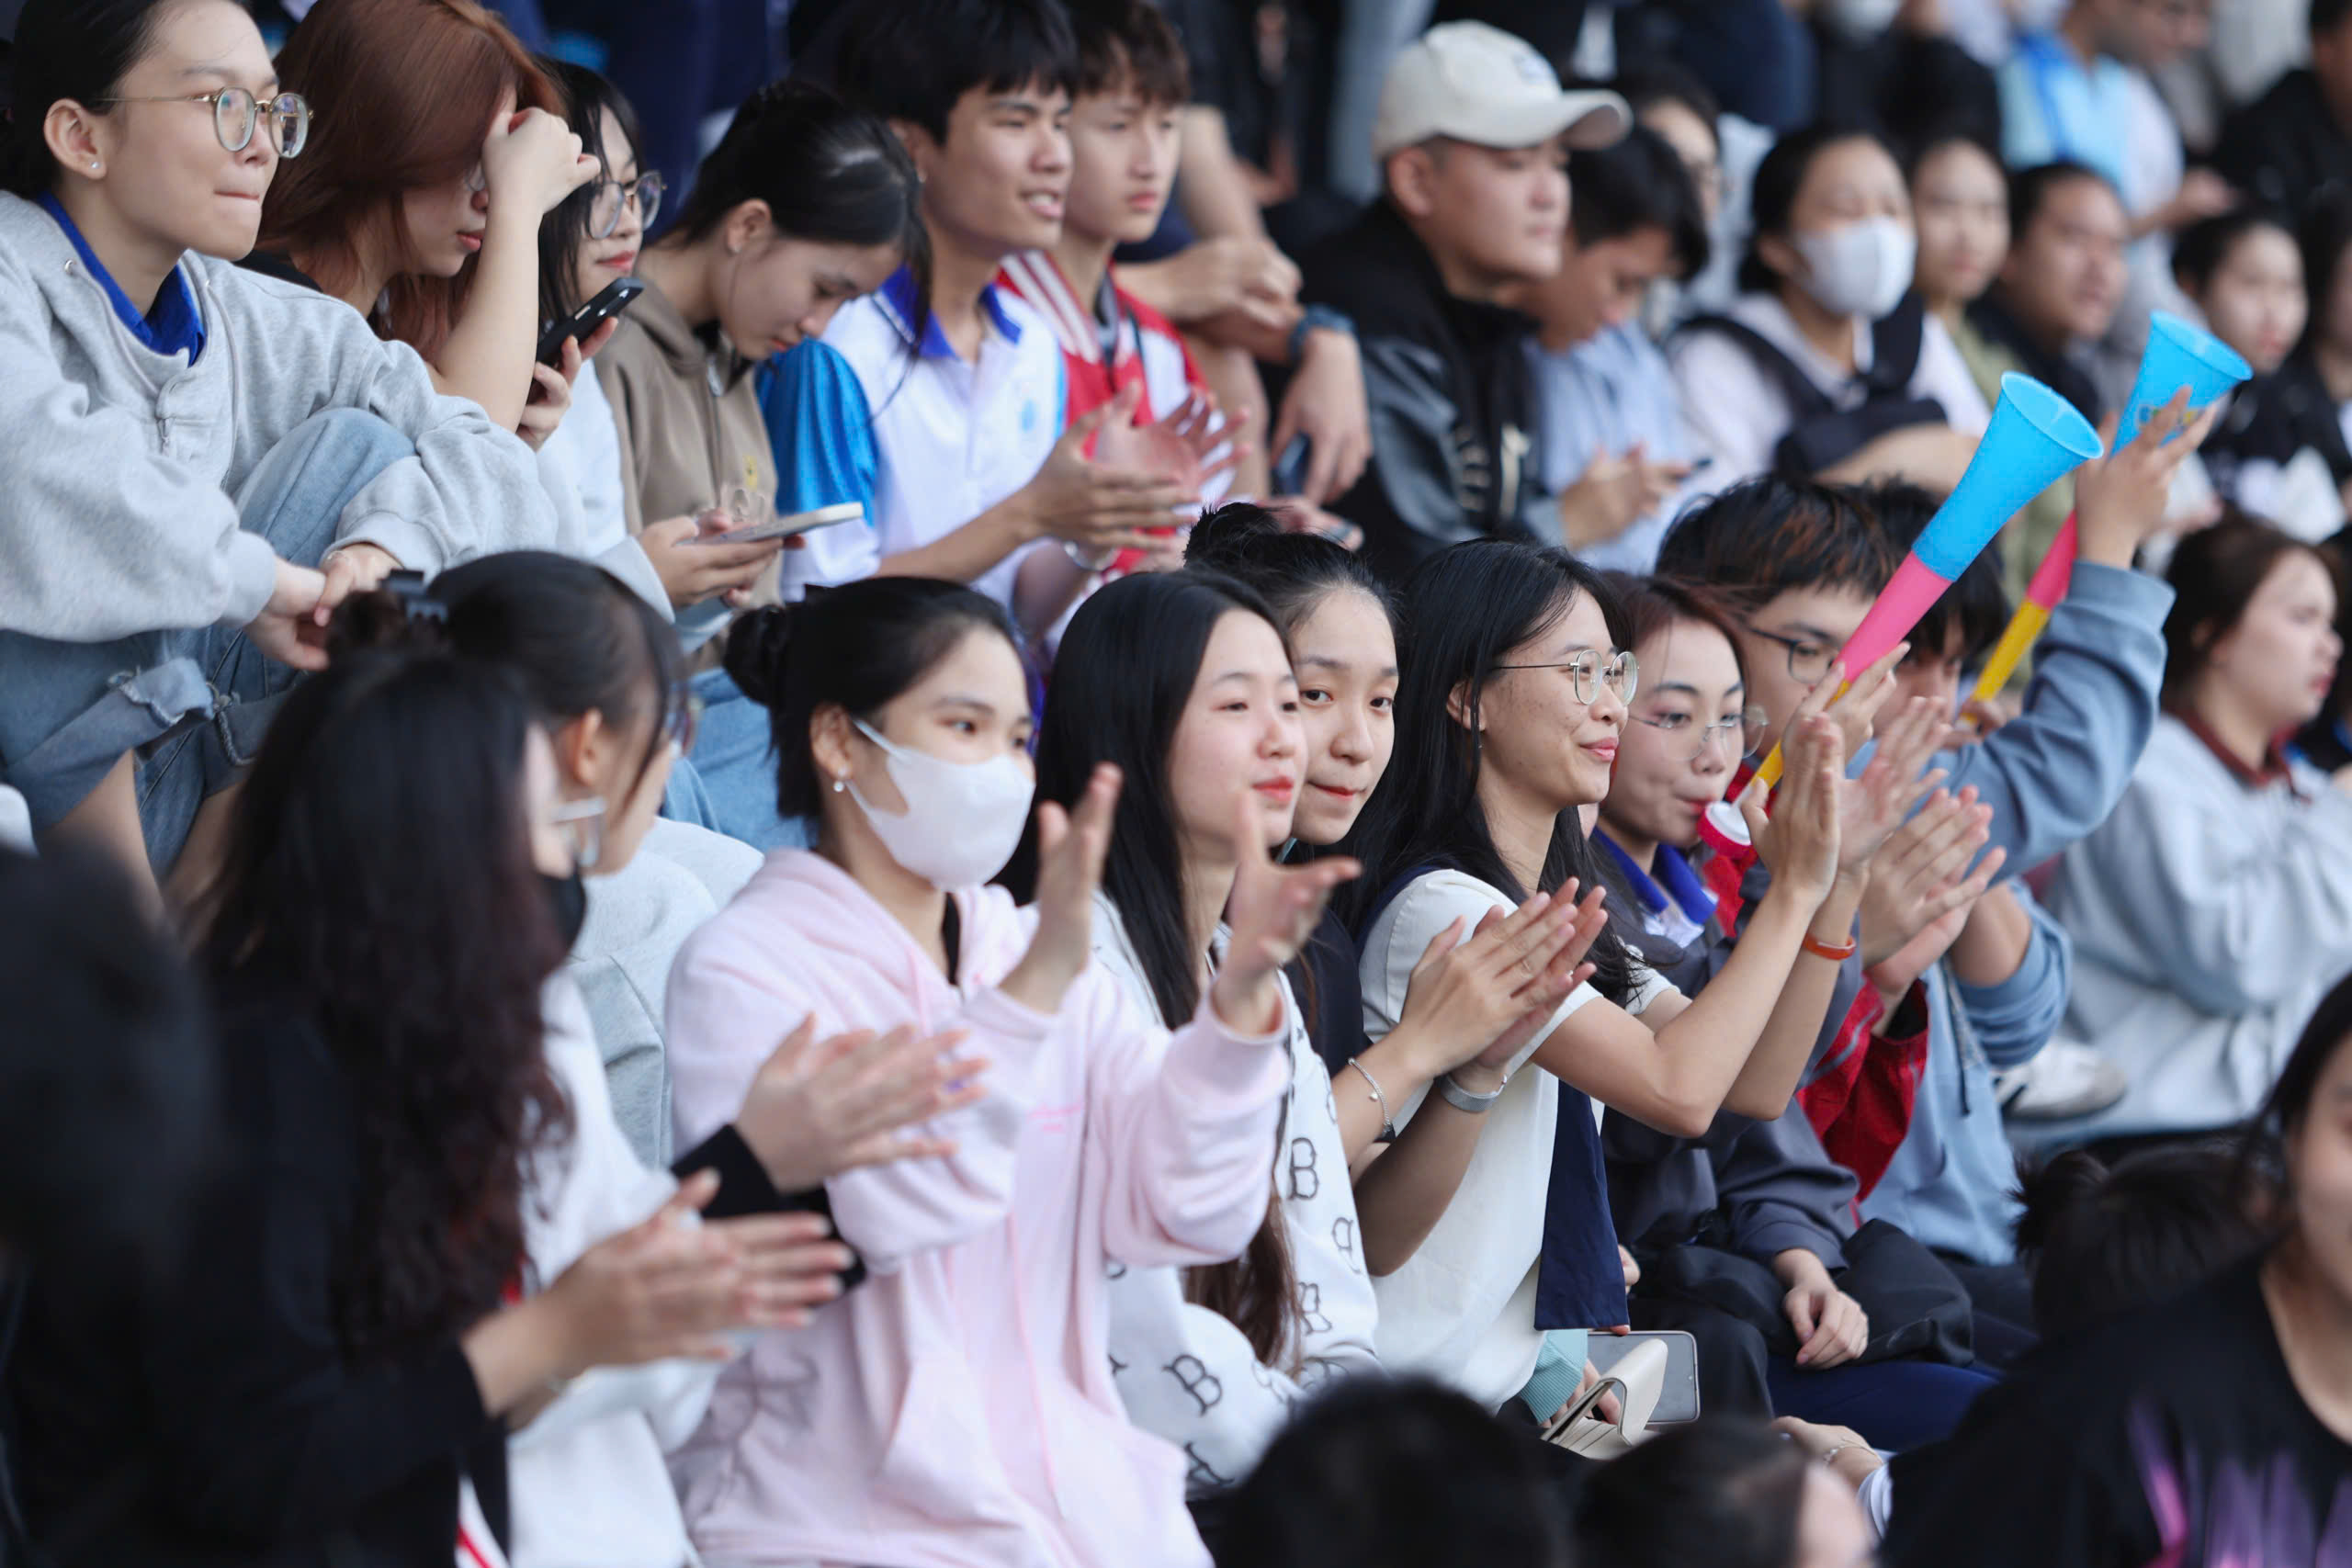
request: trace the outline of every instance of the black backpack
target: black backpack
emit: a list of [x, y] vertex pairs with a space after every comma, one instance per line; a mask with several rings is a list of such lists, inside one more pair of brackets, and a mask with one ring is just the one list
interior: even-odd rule
[[1774, 470], [1784, 477], [1807, 479], [1836, 465], [1883, 434], [1913, 426], [1948, 423], [1947, 412], [1937, 400], [1911, 396], [1908, 389], [1923, 351], [1927, 312], [1922, 298], [1913, 293], [1872, 328], [1873, 363], [1857, 378], [1867, 391], [1864, 402], [1851, 409], [1838, 407], [1790, 356], [1755, 330], [1726, 315], [1702, 315], [1686, 323], [1682, 332], [1716, 331], [1738, 344], [1781, 388], [1793, 415], [1790, 430], [1774, 450]]

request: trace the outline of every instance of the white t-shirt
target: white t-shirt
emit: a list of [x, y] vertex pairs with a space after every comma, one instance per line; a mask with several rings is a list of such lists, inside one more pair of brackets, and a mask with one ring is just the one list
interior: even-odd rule
[[[1486, 1114], [1476, 1149], [1453, 1201], [1415, 1255], [1396, 1271], [1374, 1282], [1379, 1308], [1377, 1349], [1385, 1368], [1430, 1375], [1495, 1410], [1525, 1386], [1534, 1371], [1544, 1337], [1533, 1323], [1545, 1208], [1551, 1178], [1560, 1083], [1551, 1073], [1525, 1066], [1542, 1042], [1600, 993], [1581, 985], [1514, 1061], [1501, 1097]], [[1462, 872], [1435, 871], [1413, 880], [1375, 919], [1364, 942], [1360, 970], [1366, 1036], [1377, 1043], [1400, 1021], [1412, 971], [1437, 935], [1458, 919], [1469, 932], [1489, 909], [1516, 908], [1502, 891]], [[1637, 966], [1637, 987], [1628, 1010], [1637, 1014], [1670, 987], [1656, 973]], [[1398, 1110], [1398, 1124], [1410, 1121], [1427, 1090]], [[1595, 1192], [1591, 1201], [1606, 1204], [1606, 1192]]]
[[[1210, 1309], [1186, 1303], [1181, 1269], [1112, 1267], [1110, 1348], [1114, 1383], [1135, 1425], [1184, 1449], [1189, 1487], [1195, 1495], [1238, 1482], [1252, 1470], [1302, 1394], [1333, 1378], [1377, 1369], [1374, 1345], [1378, 1307], [1363, 1257], [1352, 1190], [1329, 1071], [1310, 1043], [1295, 998], [1290, 998], [1288, 1051], [1293, 1073], [1272, 1168], [1299, 1292], [1295, 1373], [1261, 1364], [1238, 1326]], [[1114, 905], [1097, 894], [1093, 957], [1151, 1017], [1159, 1010]], [[1221, 954], [1227, 935], [1221, 926], [1214, 948]]]
[[[1718, 491], [1772, 470], [1776, 447], [1793, 424], [1793, 414], [1778, 378], [1757, 362], [1746, 346], [1720, 332], [1698, 331], [1680, 335], [1670, 351], [1670, 364], [1686, 418], [1702, 452], [1714, 459], [1707, 479]], [[1921, 355], [1907, 389], [1912, 397], [1935, 399], [1942, 407], [1951, 428], [1973, 435], [1982, 434], [1991, 412], [1950, 333], [1932, 315], [1925, 319]], [[1838, 406], [1860, 407], [1868, 395], [1860, 381], [1806, 343], [1783, 303], [1770, 294], [1747, 294], [1724, 312], [1779, 348]], [[1856, 371], [1869, 368], [1874, 345], [1868, 322], [1856, 322]]]

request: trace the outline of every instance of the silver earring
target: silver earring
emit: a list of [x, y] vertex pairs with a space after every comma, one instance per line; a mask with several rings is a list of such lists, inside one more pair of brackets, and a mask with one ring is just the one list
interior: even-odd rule
[[98, 172], [101, 168], [101, 164], [99, 161], [95, 160], [91, 163], [90, 167], [93, 172]]
[[834, 793], [843, 793], [847, 787], [845, 779], [838, 778], [832, 781], [831, 788]]

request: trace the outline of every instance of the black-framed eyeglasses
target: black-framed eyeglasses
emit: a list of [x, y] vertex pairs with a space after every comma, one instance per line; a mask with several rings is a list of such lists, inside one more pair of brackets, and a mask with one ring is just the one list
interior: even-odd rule
[[1605, 660], [1598, 651], [1587, 649], [1562, 662], [1496, 665], [1495, 671], [1529, 670], [1563, 670], [1569, 673], [1577, 702], [1590, 705], [1603, 687], [1616, 694], [1622, 702], [1630, 704], [1638, 689], [1638, 660], [1631, 650], [1622, 650]]
[[267, 120], [272, 142], [281, 158], [296, 158], [306, 144], [311, 112], [304, 96], [284, 93], [264, 102], [243, 87], [226, 87], [208, 94], [150, 97], [118, 97], [95, 100], [99, 105], [139, 103], [202, 103], [211, 105], [217, 138], [224, 149], [234, 153], [246, 150], [264, 118]]
[[610, 236], [618, 229], [625, 208], [632, 203], [638, 208], [641, 229], [651, 230], [667, 185], [659, 172], [650, 172], [629, 183], [606, 178], [594, 184], [589, 220], [590, 235], [600, 240]]
[[1738, 714], [1701, 726], [1691, 715], [1664, 714], [1653, 717], [1635, 716], [1635, 720], [1669, 737], [1688, 743], [1688, 756], [1693, 760], [1736, 739], [1739, 744], [1733, 757], [1744, 756], [1757, 750], [1769, 721], [1763, 708], [1750, 705]]
[[1788, 672], [1792, 680], [1807, 686], [1815, 685], [1826, 677], [1838, 652], [1838, 648], [1813, 637], [1790, 637], [1748, 625], [1745, 627], [1752, 635], [1781, 645], [1786, 649]]

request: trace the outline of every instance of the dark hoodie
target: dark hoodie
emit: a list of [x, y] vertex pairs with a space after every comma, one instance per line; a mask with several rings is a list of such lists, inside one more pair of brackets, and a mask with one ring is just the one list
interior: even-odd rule
[[1453, 543], [1487, 536], [1535, 538], [1520, 513], [1538, 470], [1532, 388], [1521, 344], [1535, 328], [1522, 312], [1453, 296], [1426, 247], [1385, 198], [1373, 203], [1353, 223], [1310, 251], [1303, 260], [1304, 299], [1341, 310], [1356, 322], [1370, 408], [1374, 457], [1360, 481], [1332, 508], [1365, 530], [1364, 558], [1385, 577], [1398, 581], [1420, 560]]

